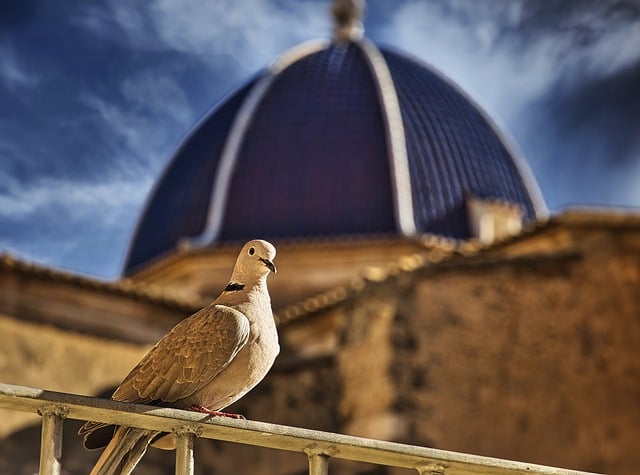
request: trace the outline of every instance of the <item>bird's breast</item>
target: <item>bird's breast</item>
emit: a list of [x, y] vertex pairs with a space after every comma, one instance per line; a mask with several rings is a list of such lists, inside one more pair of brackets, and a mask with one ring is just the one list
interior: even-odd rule
[[252, 324], [249, 339], [228, 366], [214, 378], [211, 384], [202, 390], [198, 396], [199, 400], [196, 404], [202, 405], [213, 410], [220, 410], [241, 398], [261, 381], [266, 375], [272, 366], [279, 351], [278, 339], [275, 325], [263, 327]]

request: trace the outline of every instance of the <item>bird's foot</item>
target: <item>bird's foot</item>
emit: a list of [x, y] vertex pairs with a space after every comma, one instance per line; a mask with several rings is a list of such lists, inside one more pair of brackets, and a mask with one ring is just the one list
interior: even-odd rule
[[188, 408], [188, 410], [192, 411], [206, 414], [217, 417], [225, 417], [235, 419], [247, 420], [242, 414], [229, 413], [218, 411], [211, 410], [203, 406], [199, 405], [193, 405]]

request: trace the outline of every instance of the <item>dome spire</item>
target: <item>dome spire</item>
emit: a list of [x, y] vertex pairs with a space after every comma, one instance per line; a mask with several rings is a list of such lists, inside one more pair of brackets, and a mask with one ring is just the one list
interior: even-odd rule
[[364, 0], [333, 0], [331, 8], [331, 12], [334, 20], [334, 41], [337, 43], [343, 43], [351, 41], [356, 41], [362, 38], [364, 30], [362, 20], [366, 5]]

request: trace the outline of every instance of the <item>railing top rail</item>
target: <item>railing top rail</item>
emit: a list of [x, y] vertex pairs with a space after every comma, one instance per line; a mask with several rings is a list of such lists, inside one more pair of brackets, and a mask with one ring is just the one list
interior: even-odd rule
[[442, 469], [448, 475], [490, 474], [503, 475], [531, 474], [548, 475], [590, 475], [584, 472], [415, 446], [254, 421], [223, 418], [214, 418], [198, 413], [174, 409], [124, 403], [110, 400], [31, 388], [0, 383], [0, 408], [37, 413], [56, 412], [69, 419], [88, 420], [138, 427], [167, 432], [189, 431], [200, 437], [309, 454], [324, 454], [331, 457], [413, 469], [426, 473]]

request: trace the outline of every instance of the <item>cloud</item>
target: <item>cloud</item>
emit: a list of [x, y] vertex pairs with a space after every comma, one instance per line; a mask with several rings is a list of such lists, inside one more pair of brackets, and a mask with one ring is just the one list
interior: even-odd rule
[[17, 181], [3, 172], [0, 176], [4, 185], [4, 190], [0, 197], [0, 219], [26, 219], [31, 215], [48, 210], [53, 210], [75, 221], [95, 218], [96, 210], [106, 211], [110, 210], [116, 212], [102, 215], [107, 226], [120, 218], [124, 210], [141, 202], [152, 182], [151, 177], [129, 181], [106, 178], [97, 182], [82, 182], [43, 178], [25, 184]]
[[111, 149], [109, 153], [117, 157], [110, 157], [114, 164], [119, 164], [125, 174], [141, 176], [156, 172], [159, 165], [166, 160], [168, 153], [175, 145], [182, 131], [187, 130], [197, 118], [182, 87], [175, 78], [162, 72], [150, 69], [139, 72], [123, 81], [118, 87], [118, 97], [103, 97], [94, 92], [87, 90], [80, 92], [79, 100], [95, 115], [94, 119], [100, 122], [101, 133], [109, 137]]
[[30, 70], [23, 61], [17, 57], [14, 50], [8, 43], [0, 44], [0, 80], [9, 91], [15, 93], [25, 89], [31, 89], [35, 87], [39, 84], [41, 79], [40, 75]]
[[71, 23], [90, 32], [103, 40], [113, 41], [133, 54], [150, 54], [154, 59], [138, 66], [135, 74], [121, 79], [107, 94], [87, 88], [79, 91], [79, 102], [90, 111], [92, 123], [100, 122], [99, 134], [108, 139], [101, 152], [127, 170], [142, 174], [141, 166], [156, 176], [160, 164], [165, 162], [181, 138], [214, 103], [232, 86], [237, 86], [287, 48], [315, 34], [326, 37], [330, 28], [327, 4], [307, 1], [295, 2], [283, 7], [280, 2], [255, 0], [244, 2], [223, 1], [207, 2], [196, 0], [156, 0], [140, 4], [107, 0], [103, 6], [85, 5], [75, 10]]
[[[503, 2], [482, 2], [472, 3], [454, 2], [446, 6], [437, 2], [413, 2], [405, 3], [394, 11], [381, 31], [382, 40], [426, 60], [455, 81], [494, 115], [498, 113], [505, 119], [523, 95], [529, 96], [539, 93], [545, 86], [546, 81], [540, 80], [551, 67], [543, 67], [539, 64], [531, 64], [530, 60], [516, 58], [508, 51], [495, 51], [501, 28], [515, 24], [522, 15], [522, 5], [517, 2], [510, 2], [506, 8]], [[541, 54], [535, 55], [543, 58], [548, 45], [540, 45]], [[495, 88], [496, 81], [504, 87]], [[520, 94], [511, 94], [516, 89]]]
[[226, 71], [242, 76], [253, 73], [287, 48], [301, 41], [318, 36], [326, 38], [330, 28], [328, 8], [324, 3], [305, 1], [289, 2], [285, 9], [281, 2], [258, 0], [241, 1], [223, 0], [204, 2], [197, 0], [155, 0], [146, 3], [143, 11], [130, 3], [114, 2], [110, 4], [116, 20], [132, 44], [142, 48], [162, 48], [196, 55], [216, 68], [223, 66]]
[[118, 273], [123, 258], [122, 251], [133, 229], [140, 205], [152, 183], [151, 177], [136, 181], [106, 177], [98, 182], [82, 182], [43, 178], [24, 184], [3, 173], [0, 177], [6, 187], [0, 197], [0, 221], [3, 229], [0, 246], [22, 257], [45, 264], [53, 264], [83, 272], [112, 277]]
[[514, 118], [520, 110], [543, 95], [561, 81], [578, 81], [608, 75], [637, 61], [640, 56], [640, 29], [638, 25], [638, 14], [623, 15], [620, 11], [624, 7], [604, 9], [611, 2], [565, 2], [573, 6], [551, 4], [521, 0], [507, 3], [484, 0], [459, 0], [447, 3], [408, 1], [394, 11], [381, 34], [385, 40], [428, 61], [456, 81], [485, 107], [507, 120]]

